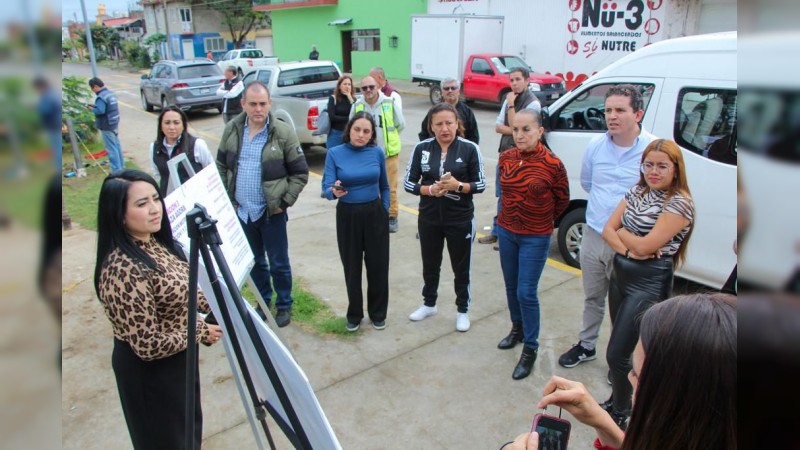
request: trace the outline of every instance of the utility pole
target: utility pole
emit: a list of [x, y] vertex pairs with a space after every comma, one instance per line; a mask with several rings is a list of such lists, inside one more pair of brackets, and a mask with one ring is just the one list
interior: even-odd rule
[[164, 20], [165, 24], [166, 45], [167, 57], [166, 59], [172, 59], [171, 50], [171, 40], [169, 32], [169, 28], [168, 19], [166, 0], [162, 0]]
[[89, 24], [86, 10], [85, 1], [81, 0], [82, 11], [85, 27], [86, 38], [87, 42], [87, 46], [90, 56], [91, 65], [93, 77], [98, 77], [97, 73], [97, 69], [95, 55], [91, 33], [90, 25]]

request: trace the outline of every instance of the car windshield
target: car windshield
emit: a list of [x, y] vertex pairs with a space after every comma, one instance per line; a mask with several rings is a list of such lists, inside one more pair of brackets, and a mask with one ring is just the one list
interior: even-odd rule
[[513, 56], [502, 56], [500, 57], [495, 57], [491, 58], [493, 63], [501, 74], [506, 74], [510, 73], [514, 69], [520, 67], [526, 68], [530, 71], [530, 67], [521, 59], [517, 57]]
[[196, 65], [180, 67], [178, 69], [178, 79], [187, 79], [207, 77], [213, 77], [222, 76], [222, 71], [216, 64], [203, 64], [201, 65]]
[[332, 81], [337, 81], [340, 76], [334, 65], [320, 66], [285, 70], [280, 73], [278, 79], [278, 87], [283, 87]]

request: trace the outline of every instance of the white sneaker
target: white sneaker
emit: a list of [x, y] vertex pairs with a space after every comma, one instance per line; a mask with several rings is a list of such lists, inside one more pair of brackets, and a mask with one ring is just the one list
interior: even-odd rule
[[436, 306], [431, 307], [423, 305], [408, 316], [411, 321], [420, 321], [426, 318], [437, 314], [438, 310]]
[[470, 328], [470, 320], [467, 313], [457, 313], [456, 325], [456, 329], [461, 332], [467, 332]]

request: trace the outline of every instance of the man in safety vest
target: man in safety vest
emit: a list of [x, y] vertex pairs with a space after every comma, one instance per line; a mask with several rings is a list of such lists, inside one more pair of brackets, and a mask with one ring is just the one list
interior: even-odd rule
[[394, 100], [381, 92], [375, 79], [369, 76], [362, 79], [360, 87], [363, 98], [358, 99], [351, 108], [350, 117], [359, 112], [366, 111], [374, 117], [378, 145], [384, 149], [386, 154], [386, 168], [390, 191], [389, 226], [390, 233], [398, 232], [398, 210], [397, 191], [399, 164], [399, 156], [402, 146], [400, 139], [400, 132], [404, 129], [405, 123], [401, 108], [397, 106]]

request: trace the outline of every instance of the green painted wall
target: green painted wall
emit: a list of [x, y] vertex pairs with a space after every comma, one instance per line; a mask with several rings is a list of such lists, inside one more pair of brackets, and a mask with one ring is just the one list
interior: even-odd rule
[[[316, 45], [321, 59], [334, 60], [344, 71], [342, 49], [342, 30], [380, 29], [381, 50], [376, 52], [363, 52], [355, 51], [351, 53], [352, 73], [357, 76], [366, 75], [372, 66], [382, 66], [390, 79], [410, 79], [410, 43], [411, 14], [425, 14], [427, 10], [427, 0], [339, 0], [339, 5], [277, 10], [271, 11], [274, 48], [275, 55], [282, 61], [307, 59], [312, 45]], [[352, 17], [352, 23], [342, 26], [328, 26], [330, 21]], [[398, 36], [398, 45], [395, 49], [389, 46], [389, 37], [393, 35]]]

